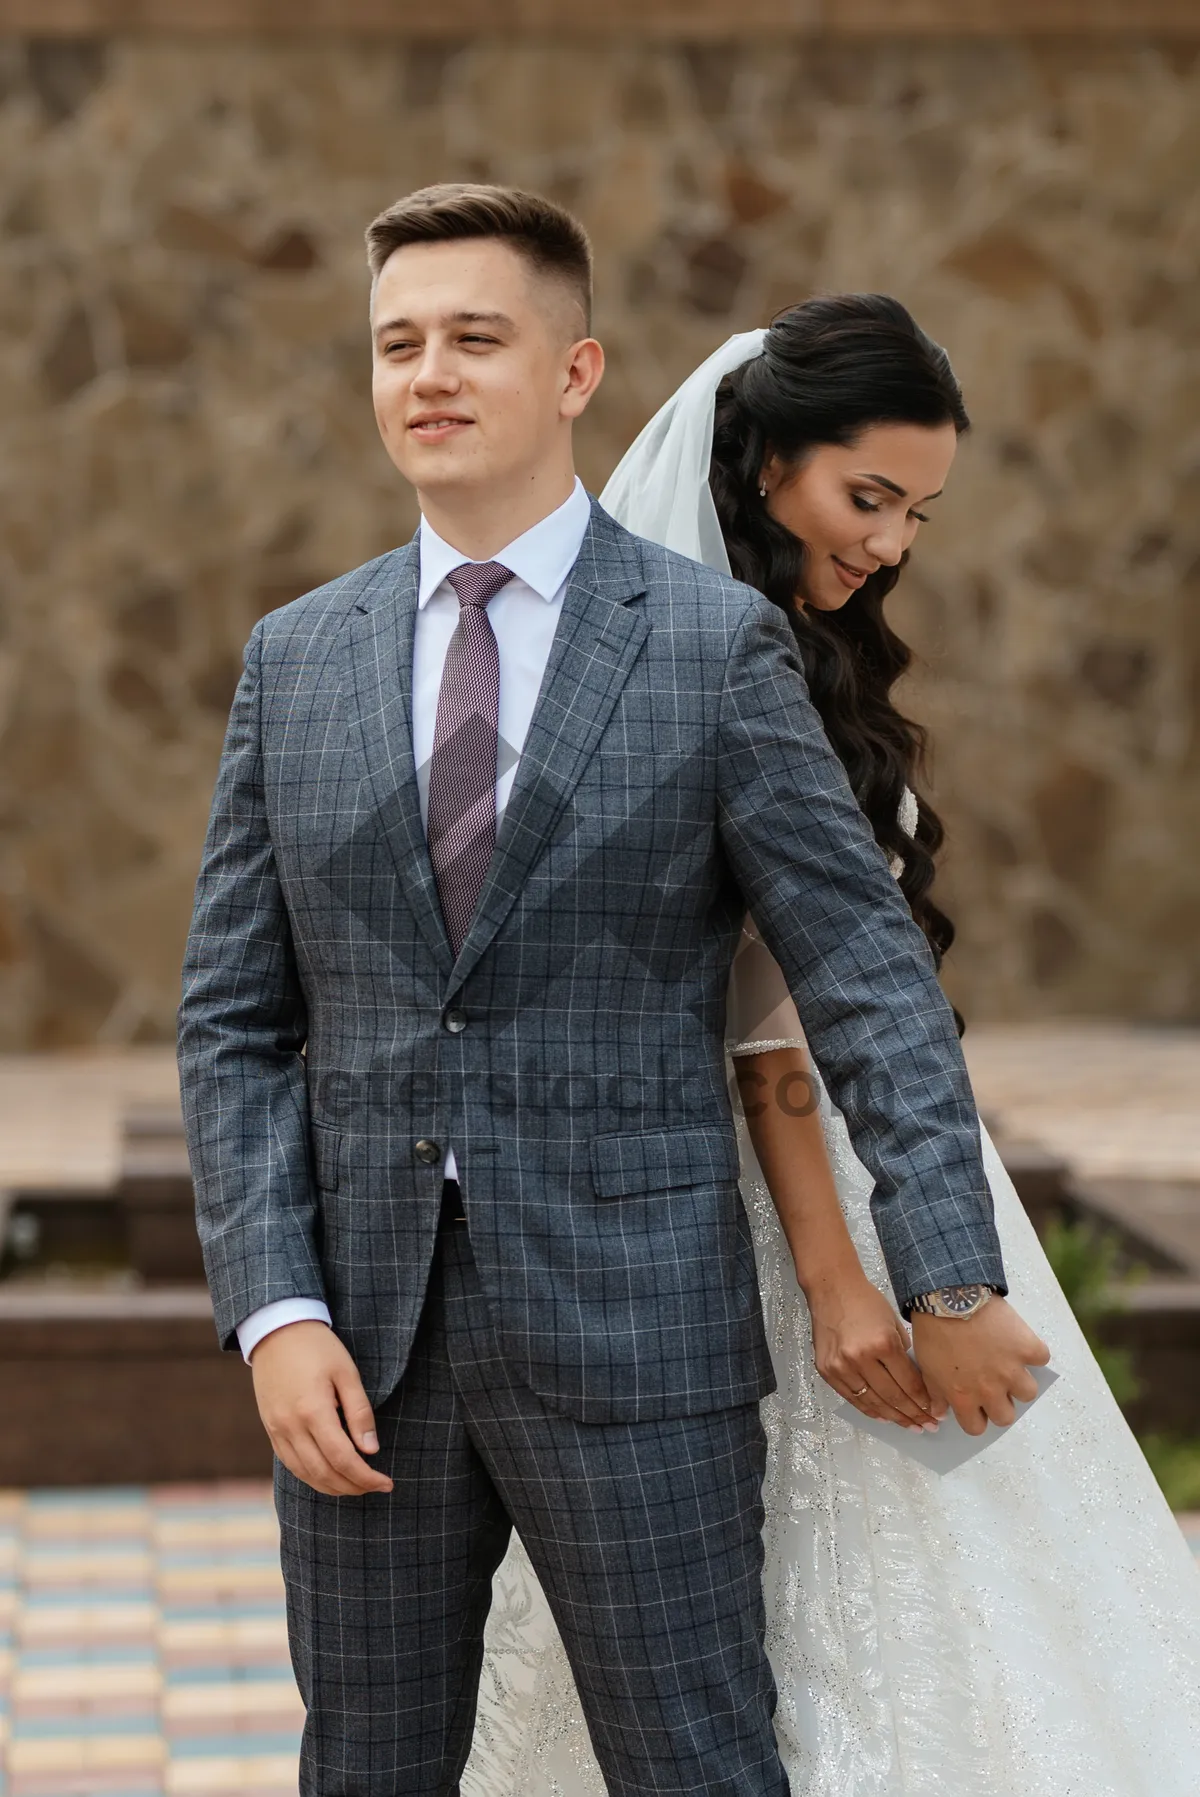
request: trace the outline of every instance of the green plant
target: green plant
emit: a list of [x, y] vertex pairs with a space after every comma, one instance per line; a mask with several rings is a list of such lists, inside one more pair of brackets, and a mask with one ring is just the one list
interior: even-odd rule
[[[1058, 1220], [1047, 1230], [1043, 1244], [1049, 1261], [1118, 1403], [1124, 1407], [1138, 1396], [1140, 1388], [1129, 1351], [1110, 1347], [1100, 1338], [1103, 1319], [1122, 1308], [1122, 1291], [1146, 1275], [1144, 1268], [1124, 1264], [1118, 1237], [1089, 1223]], [[1138, 1440], [1171, 1509], [1200, 1511], [1200, 1441], [1151, 1431]]]
[[1144, 1269], [1123, 1267], [1118, 1236], [1089, 1223], [1055, 1219], [1047, 1230], [1042, 1243], [1052, 1268], [1118, 1404], [1125, 1407], [1139, 1395], [1140, 1387], [1129, 1350], [1109, 1347], [1100, 1337], [1103, 1318], [1123, 1308], [1119, 1290], [1144, 1276]]
[[1200, 1511], [1200, 1441], [1151, 1432], [1140, 1438], [1140, 1444], [1171, 1508], [1177, 1511]]

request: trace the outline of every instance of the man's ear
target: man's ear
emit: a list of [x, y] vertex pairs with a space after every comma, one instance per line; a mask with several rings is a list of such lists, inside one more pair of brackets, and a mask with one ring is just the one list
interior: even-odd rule
[[603, 377], [605, 362], [604, 349], [595, 338], [587, 337], [571, 345], [565, 367], [565, 380], [560, 406], [560, 416], [574, 419], [582, 414]]

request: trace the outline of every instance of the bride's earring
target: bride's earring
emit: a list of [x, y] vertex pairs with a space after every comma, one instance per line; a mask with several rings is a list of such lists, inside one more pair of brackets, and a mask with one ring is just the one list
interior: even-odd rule
[[760, 483], [759, 489], [758, 489], [760, 498], [766, 499], [767, 495], [767, 489], [765, 485]]

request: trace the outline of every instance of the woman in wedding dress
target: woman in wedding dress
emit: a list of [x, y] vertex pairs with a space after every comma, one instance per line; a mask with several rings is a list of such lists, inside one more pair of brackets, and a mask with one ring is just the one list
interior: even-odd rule
[[[779, 1390], [762, 1405], [771, 1451], [764, 1493], [767, 1642], [779, 1689], [776, 1731], [794, 1793], [829, 1797], [1191, 1797], [1200, 1785], [1200, 1574], [1078, 1328], [986, 1131], [984, 1150], [1013, 1304], [1051, 1347], [1057, 1380], [1008, 1430], [973, 1440], [948, 1416], [937, 1434], [898, 1425], [930, 1402], [915, 1370], [898, 1388], [880, 1365], [907, 1341], [870, 1214], [872, 1183], [806, 1054], [802, 1026], [777, 966], [749, 920], [731, 972], [727, 1034], [743, 1176]], [[636, 532], [749, 581], [788, 611], [825, 728], [937, 958], [953, 932], [927, 893], [941, 826], [911, 789], [921, 742], [887, 697], [909, 657], [883, 622], [883, 603], [922, 519], [876, 459], [864, 470], [864, 446], [967, 425], [949, 364], [894, 300], [849, 295], [793, 307], [769, 328], [733, 337], [689, 378], [636, 441], [601, 497], [612, 514]], [[604, 1797], [566, 1657], [537, 1580], [516, 1539], [496, 1578], [473, 1752], [461, 1786], [464, 1797]], [[813, 1103], [759, 1104], [764, 1091], [812, 1094]]]

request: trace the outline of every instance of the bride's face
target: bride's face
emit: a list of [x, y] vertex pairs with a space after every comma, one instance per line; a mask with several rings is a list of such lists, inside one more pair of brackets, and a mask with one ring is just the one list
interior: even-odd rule
[[928, 517], [926, 508], [940, 496], [955, 455], [958, 436], [951, 422], [934, 428], [889, 424], [870, 427], [851, 446], [820, 445], [798, 465], [787, 466], [772, 454], [761, 473], [769, 512], [807, 546], [799, 603], [823, 610], [837, 610], [879, 567], [897, 565]]

